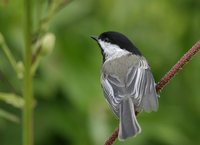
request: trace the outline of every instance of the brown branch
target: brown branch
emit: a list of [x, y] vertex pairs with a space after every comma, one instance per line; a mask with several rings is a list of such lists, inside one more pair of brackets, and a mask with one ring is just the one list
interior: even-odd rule
[[184, 55], [170, 70], [160, 81], [156, 86], [156, 91], [159, 93], [171, 79], [175, 74], [178, 74], [176, 73], [180, 71], [179, 70], [183, 69], [182, 68], [192, 57], [193, 56], [200, 50], [200, 40], [197, 42], [196, 42], [195, 46], [194, 44], [192, 48], [188, 50], [188, 52], [184, 54]]
[[[169, 72], [165, 74], [163, 78], [158, 82], [160, 83], [157, 83], [156, 88], [157, 93], [159, 93], [173, 77], [173, 76], [179, 72], [179, 70], [181, 70], [186, 63], [189, 62], [193, 55], [194, 56], [200, 49], [200, 40], [194, 44], [192, 48], [188, 50], [188, 52], [184, 54], [184, 56], [172, 67]], [[119, 129], [118, 127], [106, 141], [104, 145], [112, 145], [117, 138], [118, 136]], [[136, 115], [138, 114], [136, 111]]]
[[112, 134], [107, 140], [104, 145], [112, 145], [117, 138], [118, 137], [119, 129], [120, 128], [116, 128], [114, 132]]

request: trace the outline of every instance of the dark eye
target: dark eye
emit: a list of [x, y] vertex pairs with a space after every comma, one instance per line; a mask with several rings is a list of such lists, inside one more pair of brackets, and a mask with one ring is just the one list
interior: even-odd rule
[[104, 40], [105, 42], [109, 42], [109, 38], [107, 36]]

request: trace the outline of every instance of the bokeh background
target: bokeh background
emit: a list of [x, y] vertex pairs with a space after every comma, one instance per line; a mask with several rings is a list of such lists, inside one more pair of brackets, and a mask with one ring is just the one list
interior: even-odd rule
[[[71, 3], [57, 13], [53, 18], [50, 25], [50, 31], [54, 33], [56, 37], [56, 44], [52, 54], [44, 57], [35, 77], [34, 82], [36, 105], [34, 119], [35, 124], [34, 128], [35, 142], [36, 145], [102, 145], [112, 132], [118, 126], [118, 122], [111, 112], [104, 99], [99, 80], [102, 57], [97, 44], [90, 39], [90, 35], [98, 35], [105, 31], [112, 30], [122, 32], [130, 38], [141, 51], [148, 60], [157, 83], [161, 78], [194, 43], [200, 39], [200, 0], [150, 0], [73, 0]], [[160, 95], [160, 107], [158, 112], [154, 113], [143, 113], [139, 114], [138, 119], [142, 129], [142, 133], [135, 138], [131, 138], [124, 142], [116, 141], [115, 145], [133, 145], [200, 145], [200, 139], [200, 54], [197, 54], [184, 68], [163, 90]], [[22, 60], [23, 36], [23, 1], [0, 0], [0, 32], [3, 34], [8, 45], [17, 60]], [[21, 82], [17, 79], [2, 50], [0, 48], [0, 92], [15, 92], [20, 94], [21, 88]], [[15, 123], [0, 116], [0, 145], [21, 145], [21, 134], [22, 126], [21, 122]], [[21, 119], [21, 111], [0, 100], [0, 108], [16, 115]], [[35, 11], [44, 0], [36, 0], [34, 3]], [[36, 12], [33, 19], [37, 20], [37, 16], [41, 14]]]

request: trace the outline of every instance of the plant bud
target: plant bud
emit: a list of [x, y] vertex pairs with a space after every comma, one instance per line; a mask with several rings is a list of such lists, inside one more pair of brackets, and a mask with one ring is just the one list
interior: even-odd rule
[[51, 53], [54, 47], [55, 43], [55, 35], [51, 33], [47, 33], [42, 39], [41, 46], [41, 55], [43, 56]]
[[20, 62], [17, 62], [17, 66], [18, 78], [21, 79], [23, 78], [24, 74], [24, 65], [22, 61], [18, 61]]

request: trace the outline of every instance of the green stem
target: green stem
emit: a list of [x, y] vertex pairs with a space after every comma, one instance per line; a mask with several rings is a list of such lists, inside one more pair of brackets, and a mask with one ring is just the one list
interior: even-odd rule
[[33, 122], [33, 89], [32, 87], [33, 83], [33, 79], [31, 73], [31, 69], [32, 51], [31, 45], [32, 37], [32, 17], [31, 0], [24, 0], [24, 4], [25, 22], [25, 32], [24, 34], [25, 44], [24, 63], [25, 67], [24, 78], [23, 95], [25, 102], [23, 109], [23, 145], [33, 145]]
[[35, 73], [41, 61], [42, 57], [39, 55], [38, 55], [35, 61], [32, 66], [31, 71], [32, 76], [34, 76]]
[[16, 73], [18, 74], [17, 63], [15, 59], [7, 45], [4, 39], [2, 34], [0, 32], [0, 37], [2, 40], [0, 41], [2, 41], [0, 45], [2, 48], [5, 54], [8, 59], [8, 60]]

